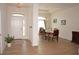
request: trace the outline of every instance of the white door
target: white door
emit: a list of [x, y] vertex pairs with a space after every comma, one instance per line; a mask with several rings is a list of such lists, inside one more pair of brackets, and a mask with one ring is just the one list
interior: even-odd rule
[[11, 33], [15, 38], [16, 39], [22, 39], [23, 37], [23, 21], [24, 17], [20, 16], [12, 16], [11, 23]]

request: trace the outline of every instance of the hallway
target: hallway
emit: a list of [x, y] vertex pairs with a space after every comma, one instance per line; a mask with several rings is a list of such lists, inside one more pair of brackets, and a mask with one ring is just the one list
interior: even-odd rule
[[12, 43], [12, 47], [8, 48], [6, 48], [3, 54], [4, 55], [77, 55], [78, 53], [77, 54], [77, 49], [79, 46], [79, 45], [72, 43], [69, 41], [63, 39], [59, 39], [59, 40], [58, 44], [56, 41], [50, 41], [52, 40], [49, 41], [41, 39], [40, 38], [39, 46], [37, 47], [32, 47], [31, 42], [28, 40], [22, 40], [18, 39], [20, 40], [14, 40]]

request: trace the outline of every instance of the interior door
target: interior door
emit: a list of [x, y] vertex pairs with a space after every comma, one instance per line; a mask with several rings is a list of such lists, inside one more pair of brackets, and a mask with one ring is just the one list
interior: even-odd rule
[[22, 39], [23, 37], [23, 18], [25, 17], [19, 16], [12, 16], [11, 25], [11, 33], [15, 38], [16, 39]]

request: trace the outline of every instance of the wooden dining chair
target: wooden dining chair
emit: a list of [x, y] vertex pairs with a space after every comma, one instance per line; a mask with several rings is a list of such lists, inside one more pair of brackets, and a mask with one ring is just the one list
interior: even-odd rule
[[59, 34], [59, 30], [58, 29], [54, 29], [53, 38], [54, 39], [58, 40], [57, 41], [58, 43]]
[[56, 39], [58, 43], [59, 31], [58, 29], [54, 29], [54, 32], [49, 34], [49, 40], [52, 39], [52, 40]]
[[45, 40], [48, 39], [49, 41], [49, 33], [47, 32], [45, 32]]
[[52, 39], [53, 41], [53, 32], [50, 32], [49, 35], [49, 40], [51, 40]]

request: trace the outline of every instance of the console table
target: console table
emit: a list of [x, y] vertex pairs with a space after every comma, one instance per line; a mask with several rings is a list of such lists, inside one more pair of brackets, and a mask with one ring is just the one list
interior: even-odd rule
[[79, 32], [77, 31], [72, 31], [72, 42], [79, 44]]

